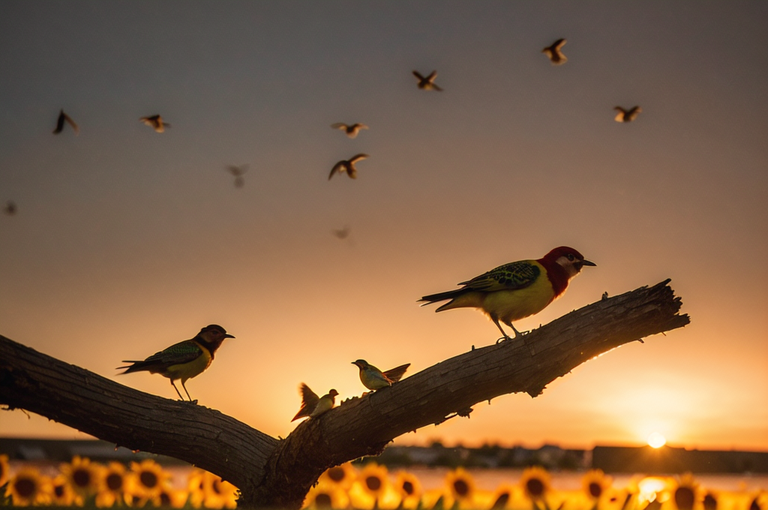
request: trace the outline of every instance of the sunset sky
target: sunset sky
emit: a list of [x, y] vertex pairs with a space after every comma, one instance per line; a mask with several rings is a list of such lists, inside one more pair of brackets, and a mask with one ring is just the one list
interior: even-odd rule
[[[186, 383], [192, 397], [273, 436], [290, 434], [301, 381], [322, 394], [335, 387], [343, 399], [363, 392], [353, 361], [361, 357], [384, 370], [410, 361], [409, 375], [499, 337], [495, 326], [476, 310], [435, 311], [416, 302], [423, 295], [442, 291], [505, 262], [540, 257], [559, 244], [573, 246], [595, 263], [574, 280], [565, 295], [538, 315], [515, 324], [525, 331], [600, 299], [668, 279], [692, 321], [686, 328], [632, 343], [577, 368], [534, 399], [520, 393], [477, 405], [471, 419], [456, 419], [399, 438], [397, 444], [445, 443], [588, 447], [598, 444], [641, 445], [652, 432], [662, 433], [671, 445], [694, 448], [768, 450], [768, 4], [764, 2], [352, 2], [5, 2], [0, 5], [0, 205], [17, 204], [15, 215], [0, 212], [0, 335], [132, 387], [168, 398], [177, 397], [167, 379], [146, 373], [116, 376], [121, 360], [143, 358], [216, 322], [237, 338], [224, 343], [209, 371]], [[39, 416], [0, 411], [0, 436], [83, 437]], [[358, 178], [327, 177], [334, 163], [358, 153], [371, 155], [357, 164]], [[441, 92], [418, 90], [411, 70], [437, 71]], [[540, 50], [563, 36], [568, 63], [554, 67]], [[79, 124], [80, 132], [51, 133], [61, 108]], [[371, 127], [352, 140], [330, 124], [361, 122]], [[614, 122], [616, 105], [644, 109], [633, 123]], [[159, 135], [138, 119], [159, 113], [172, 127]], [[236, 188], [226, 166], [248, 164], [244, 187]], [[350, 235], [341, 240], [332, 232], [347, 227]]]

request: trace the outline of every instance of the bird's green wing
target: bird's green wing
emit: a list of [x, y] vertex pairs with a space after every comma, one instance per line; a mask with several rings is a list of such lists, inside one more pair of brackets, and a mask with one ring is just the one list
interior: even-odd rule
[[187, 340], [173, 345], [161, 351], [156, 353], [144, 360], [144, 363], [148, 365], [164, 366], [166, 367], [174, 365], [187, 363], [192, 361], [202, 355], [202, 349], [198, 344], [190, 340]]
[[533, 260], [526, 260], [506, 264], [493, 269], [468, 281], [459, 283], [466, 289], [478, 291], [489, 292], [521, 289], [529, 286], [541, 275], [541, 269]]

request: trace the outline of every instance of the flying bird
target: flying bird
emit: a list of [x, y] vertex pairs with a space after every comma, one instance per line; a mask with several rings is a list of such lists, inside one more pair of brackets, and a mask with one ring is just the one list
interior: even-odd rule
[[339, 395], [335, 389], [331, 389], [327, 394], [322, 397], [318, 397], [304, 382], [300, 386], [300, 393], [302, 397], [302, 403], [300, 409], [291, 421], [306, 417], [314, 418], [319, 416], [333, 408], [335, 404], [335, 397]]
[[242, 176], [246, 173], [248, 169], [248, 165], [243, 165], [239, 166], [233, 165], [228, 165], [227, 170], [235, 177], [234, 184], [235, 188], [241, 188], [244, 184], [244, 179]]
[[157, 132], [160, 133], [164, 132], [166, 127], [171, 127], [171, 125], [167, 123], [162, 119], [161, 115], [157, 114], [157, 115], [142, 117], [139, 120], [151, 127]]
[[545, 53], [548, 57], [553, 65], [561, 65], [567, 62], [567, 57], [562, 53], [561, 48], [566, 44], [567, 40], [562, 38], [554, 42], [551, 46], [545, 47], [542, 51], [542, 53]]
[[334, 236], [341, 240], [346, 239], [349, 235], [351, 231], [350, 226], [346, 226], [342, 229], [333, 229], [332, 232]]
[[346, 172], [348, 176], [352, 179], [356, 179], [357, 175], [357, 170], [355, 166], [355, 163], [361, 160], [365, 159], [370, 156], [366, 154], [361, 153], [357, 154], [348, 160], [342, 160], [336, 163], [332, 169], [328, 177], [329, 181], [336, 173]]
[[642, 108], [639, 106], [635, 106], [631, 109], [627, 110], [619, 106], [613, 108], [617, 111], [617, 113], [614, 119], [617, 122], [622, 122], [627, 123], [635, 120], [638, 114], [642, 112]]
[[454, 308], [469, 307], [480, 309], [493, 321], [502, 333], [504, 339], [510, 339], [499, 323], [500, 321], [512, 328], [516, 337], [520, 335], [511, 322], [536, 314], [541, 311], [555, 299], [564, 293], [570, 280], [579, 273], [584, 266], [597, 265], [587, 260], [575, 249], [563, 246], [554, 249], [538, 260], [523, 260], [502, 265], [467, 281], [458, 284], [464, 287], [454, 290], [425, 296], [418, 300], [429, 304], [446, 300], [451, 301], [437, 308], [437, 312]]
[[118, 370], [126, 370], [119, 375], [141, 371], [148, 371], [153, 374], [157, 373], [165, 377], [169, 378], [180, 399], [184, 399], [173, 381], [180, 380], [190, 402], [192, 400], [185, 386], [186, 380], [197, 376], [207, 369], [213, 360], [216, 351], [226, 338], [235, 338], [231, 335], [226, 333], [225, 329], [218, 325], [210, 325], [203, 328], [194, 338], [177, 343], [148, 357], [144, 361], [130, 360], [123, 360], [123, 363], [131, 363], [131, 365], [117, 367]]
[[65, 122], [69, 124], [72, 128], [76, 135], [79, 134], [79, 128], [77, 124], [64, 112], [62, 108], [58, 116], [55, 131], [54, 129], [53, 134], [58, 134], [62, 132], [64, 127]]
[[361, 129], [369, 129], [367, 125], [360, 123], [356, 123], [349, 125], [342, 123], [335, 123], [331, 125], [332, 128], [341, 130], [345, 132], [348, 137], [352, 139], [356, 138], [358, 134]]
[[369, 364], [364, 359], [359, 359], [351, 363], [359, 367], [359, 376], [361, 381], [366, 388], [370, 390], [376, 390], [387, 387], [400, 380], [410, 365], [410, 363], [402, 365], [387, 371], [383, 372], [376, 367]]
[[16, 203], [10, 200], [9, 200], [3, 210], [4, 210], [5, 214], [11, 216], [15, 215], [17, 211], [17, 207]]
[[419, 80], [418, 88], [424, 90], [432, 90], [441, 91], [444, 90], [433, 82], [437, 76], [437, 72], [433, 71], [426, 77], [423, 76], [418, 72], [414, 70], [412, 72], [415, 77]]

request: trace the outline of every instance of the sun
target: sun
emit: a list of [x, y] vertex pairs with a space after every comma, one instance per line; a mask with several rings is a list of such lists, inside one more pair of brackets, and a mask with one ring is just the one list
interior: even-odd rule
[[653, 448], [660, 448], [666, 444], [666, 438], [661, 433], [657, 432], [652, 432], [647, 438], [647, 444]]

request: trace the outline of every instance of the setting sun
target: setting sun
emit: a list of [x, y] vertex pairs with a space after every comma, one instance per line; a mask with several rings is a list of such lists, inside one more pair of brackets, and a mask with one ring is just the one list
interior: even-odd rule
[[666, 440], [665, 436], [658, 432], [653, 432], [648, 436], [647, 441], [648, 445], [654, 448], [660, 448], [666, 444]]

